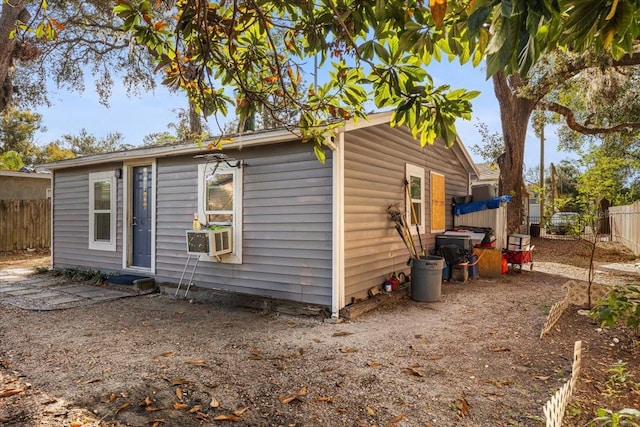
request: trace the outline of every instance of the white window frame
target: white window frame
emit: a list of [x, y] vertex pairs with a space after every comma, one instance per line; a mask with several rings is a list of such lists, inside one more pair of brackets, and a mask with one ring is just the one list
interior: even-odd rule
[[206, 261], [238, 264], [242, 264], [242, 244], [243, 206], [242, 202], [243, 198], [243, 169], [241, 165], [238, 167], [230, 167], [226, 165], [218, 165], [217, 168], [215, 163], [198, 164], [198, 217], [201, 224], [206, 226], [207, 214], [224, 213], [230, 213], [227, 211], [211, 211], [206, 209], [205, 197], [206, 195], [206, 177], [212, 173], [233, 173], [233, 210], [231, 213], [232, 217], [233, 237], [233, 251], [228, 254], [221, 255], [218, 257], [199, 256], [201, 261]]
[[412, 203], [416, 202], [421, 204], [418, 229], [421, 234], [425, 232], [425, 220], [426, 216], [425, 211], [425, 169], [419, 166], [407, 163], [405, 170], [405, 178], [408, 186], [411, 186], [411, 177], [417, 177], [421, 179], [420, 200], [416, 199], [410, 198], [410, 187], [405, 187], [405, 209], [406, 223], [410, 225], [409, 229], [413, 234], [417, 234], [415, 225], [413, 220], [412, 207]]
[[[117, 207], [117, 182], [114, 171], [98, 172], [89, 174], [89, 232], [88, 239], [89, 249], [93, 250], [110, 251], [116, 251], [116, 247]], [[107, 210], [96, 210], [94, 201], [95, 191], [95, 182], [107, 181], [110, 185], [110, 208]], [[109, 241], [99, 241], [94, 239], [95, 233], [95, 213], [110, 213], [110, 237]]]

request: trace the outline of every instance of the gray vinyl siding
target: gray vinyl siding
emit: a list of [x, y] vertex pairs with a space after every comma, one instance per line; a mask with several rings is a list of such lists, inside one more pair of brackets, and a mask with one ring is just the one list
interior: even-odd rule
[[406, 262], [409, 258], [408, 252], [387, 215], [387, 208], [396, 202], [403, 211], [405, 200], [405, 165], [408, 163], [425, 168], [425, 204], [426, 226], [422, 239], [428, 251], [435, 246], [435, 236], [430, 233], [430, 171], [445, 175], [446, 199], [446, 228], [452, 227], [451, 198], [455, 195], [468, 194], [469, 175], [452, 148], [448, 150], [440, 140], [433, 145], [422, 148], [406, 130], [381, 125], [346, 133], [345, 145], [345, 304], [366, 298], [368, 289], [381, 285], [392, 272], [409, 272]]
[[[332, 169], [330, 152], [324, 166], [317, 161], [310, 146], [296, 142], [226, 153], [231, 157], [245, 160], [247, 165], [243, 170], [243, 263], [239, 264], [200, 262], [194, 276], [194, 284], [203, 287], [329, 306], [331, 302], [332, 280]], [[163, 158], [157, 160], [157, 223], [156, 246], [156, 281], [178, 283], [188, 257], [185, 242], [185, 230], [191, 228], [193, 213], [197, 211], [197, 179], [198, 163], [204, 161], [191, 157]]]
[[122, 166], [119, 162], [94, 168], [64, 169], [55, 172], [53, 178], [53, 252], [52, 263], [54, 268], [68, 268], [91, 269], [110, 273], [120, 271], [122, 267], [122, 199], [123, 191], [121, 179], [117, 180], [117, 214], [116, 251], [89, 250], [89, 174], [95, 172], [111, 171]]

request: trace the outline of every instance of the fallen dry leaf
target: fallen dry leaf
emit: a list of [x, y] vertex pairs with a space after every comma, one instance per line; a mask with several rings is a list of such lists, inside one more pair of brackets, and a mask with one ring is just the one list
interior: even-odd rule
[[254, 348], [251, 350], [251, 354], [249, 358], [251, 360], [261, 360], [264, 358], [258, 349]]
[[393, 424], [398, 422], [402, 420], [402, 419], [406, 417], [406, 414], [401, 414], [391, 419], [390, 422], [391, 423]]
[[242, 419], [238, 416], [230, 414], [222, 414], [214, 417], [213, 420], [218, 421], [231, 421], [236, 422], [241, 420]]
[[195, 360], [188, 360], [183, 363], [188, 364], [196, 366], [206, 366], [206, 362], [202, 359], [199, 359]]
[[463, 397], [456, 400], [455, 403], [456, 408], [459, 410], [460, 414], [464, 417], [469, 415], [469, 408], [468, 403], [464, 397]]
[[213, 408], [218, 408], [220, 405], [219, 401], [214, 397], [213, 397], [210, 403], [210, 406]]
[[189, 412], [190, 413], [195, 413], [201, 411], [202, 407], [201, 405], [196, 405], [190, 409]]
[[298, 391], [298, 395], [301, 396], [305, 396], [307, 393], [307, 388], [308, 387], [304, 386]]
[[536, 378], [534, 379], [538, 379], [544, 381], [545, 381], [551, 378], [550, 376], [542, 376], [536, 375], [532, 377]]
[[333, 397], [329, 396], [320, 396], [315, 399], [316, 402], [320, 402], [333, 403]]
[[0, 398], [1, 398], [12, 396], [23, 392], [26, 390], [23, 388], [10, 388], [4, 390], [0, 392]]
[[145, 406], [145, 411], [149, 412], [153, 412], [161, 410], [163, 408], [160, 408], [152, 406], [147, 406], [146, 408]]
[[141, 406], [146, 407], [151, 405], [153, 403], [148, 395], [144, 400], [140, 402], [139, 406]]
[[176, 395], [181, 402], [183, 399], [183, 392], [181, 388], [179, 387], [177, 387], [176, 391]]
[[170, 357], [174, 356], [175, 353], [170, 351], [166, 351], [168, 352], [164, 352], [160, 354], [160, 356], [165, 357]]
[[415, 368], [411, 367], [407, 368], [406, 367], [403, 371], [404, 373], [420, 377], [424, 377], [425, 375], [423, 372]]
[[371, 407], [367, 407], [366, 410], [367, 410], [367, 414], [371, 416], [374, 416], [376, 414], [376, 410], [375, 409]]
[[210, 417], [206, 414], [201, 412], [197, 412], [196, 414], [196, 418], [203, 421], [207, 421], [209, 418]]
[[172, 381], [172, 385], [176, 386], [179, 385], [183, 385], [188, 384], [188, 381], [184, 379], [175, 379], [173, 380]]
[[130, 404], [131, 403], [127, 402], [125, 403], [119, 407], [117, 409], [115, 412], [116, 415], [120, 413], [122, 411], [130, 406]]
[[89, 384], [101, 381], [101, 379], [95, 378], [91, 379], [78, 381], [75, 383], [80, 384]]
[[82, 425], [83, 424], [77, 421], [75, 421], [73, 422], [68, 426], [71, 427], [81, 427]]
[[280, 402], [284, 404], [287, 404], [298, 398], [298, 396], [296, 395], [289, 395], [287, 396], [281, 396], [279, 399]]
[[158, 427], [162, 424], [167, 422], [166, 421], [165, 419], [153, 419], [149, 421], [148, 420], [148, 424], [151, 424], [152, 427]]
[[173, 408], [176, 410], [183, 410], [189, 408], [189, 405], [180, 402], [176, 402], [175, 404], [174, 402]]
[[250, 408], [246, 407], [241, 409], [235, 410], [234, 409], [233, 414], [237, 416], [241, 416]]
[[371, 367], [372, 368], [378, 368], [382, 366], [382, 364], [375, 362], [367, 362], [367, 366]]
[[354, 353], [358, 351], [357, 349], [353, 348], [348, 348], [339, 350], [343, 353]]
[[340, 331], [332, 334], [333, 337], [339, 337], [351, 335], [354, 333], [345, 331]]
[[489, 350], [492, 352], [507, 352], [512, 351], [508, 348], [502, 347], [496, 347], [498, 348], [493, 348]]
[[9, 369], [11, 366], [9, 362], [5, 360], [0, 360], [0, 365], [4, 367], [5, 369]]

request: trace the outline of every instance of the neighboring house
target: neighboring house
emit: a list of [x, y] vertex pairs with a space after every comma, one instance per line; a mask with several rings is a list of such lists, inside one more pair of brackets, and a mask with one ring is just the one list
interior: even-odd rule
[[51, 223], [50, 218], [51, 208], [50, 201], [52, 178], [51, 173], [36, 173], [25, 168], [25, 171], [16, 171], [0, 170], [0, 252], [33, 249], [44, 249], [50, 247]]
[[[508, 203], [504, 202], [499, 202], [496, 208], [496, 203], [480, 205], [473, 202], [471, 206], [465, 207], [460, 206], [455, 211], [454, 224], [456, 228], [474, 227], [491, 228], [493, 231], [495, 239], [494, 245], [499, 250], [507, 247], [508, 238], [507, 233], [507, 215]], [[478, 178], [474, 179], [471, 185], [474, 202], [480, 202], [496, 195], [499, 179], [499, 169], [497, 165], [492, 163], [477, 163], [476, 167], [478, 171]], [[483, 195], [479, 201], [478, 195]]]
[[207, 151], [194, 143], [146, 148], [73, 159], [47, 165], [53, 172], [53, 238], [52, 261], [55, 268], [76, 267], [152, 276], [157, 282], [178, 283], [187, 261], [186, 230], [191, 229], [195, 212], [200, 222], [232, 225], [232, 252], [216, 257], [201, 256], [192, 282], [200, 287], [270, 297], [329, 307], [334, 317], [348, 304], [367, 297], [368, 289], [380, 285], [394, 271], [407, 271], [408, 253], [386, 211], [394, 203], [407, 210], [406, 178], [419, 194], [410, 200], [417, 209], [421, 234], [428, 249], [435, 247], [435, 235], [453, 226], [452, 196], [469, 193], [471, 180], [478, 175], [472, 160], [460, 142], [448, 150], [441, 141], [422, 149], [407, 128], [390, 128], [390, 113], [371, 115], [369, 121], [348, 122], [327, 145], [325, 165], [316, 160], [312, 148], [285, 130], [263, 131], [237, 136], [222, 149], [227, 159], [206, 158]]
[[496, 186], [496, 189], [499, 184], [499, 180], [500, 170], [497, 164], [488, 162], [486, 163], [477, 163], [476, 165], [478, 172], [478, 177], [472, 184], [473, 186], [480, 185], [491, 184]]
[[51, 173], [41, 173], [17, 171], [0, 170], [0, 200], [41, 200], [50, 197], [51, 185]]
[[[479, 178], [471, 184], [473, 187], [488, 184], [495, 185], [496, 189], [499, 188], [500, 170], [498, 165], [494, 163], [480, 163], [476, 165], [479, 172]], [[531, 191], [526, 186], [523, 190], [521, 223], [519, 233], [529, 233], [529, 222], [539, 222], [539, 214], [535, 215], [535, 206], [532, 206], [531, 198], [533, 195]], [[534, 220], [534, 215], [537, 219]], [[531, 211], [532, 207], [534, 211]]]

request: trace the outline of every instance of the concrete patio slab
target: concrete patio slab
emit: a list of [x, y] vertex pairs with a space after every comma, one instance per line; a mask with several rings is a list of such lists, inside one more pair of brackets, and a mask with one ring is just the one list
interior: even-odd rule
[[0, 272], [0, 304], [6, 303], [22, 309], [43, 311], [50, 310], [66, 309], [76, 307], [152, 293], [155, 289], [146, 290], [142, 292], [132, 287], [125, 289], [114, 288], [93, 284], [78, 282], [72, 282], [65, 278], [46, 274], [34, 276], [32, 270], [19, 271], [13, 270]]

